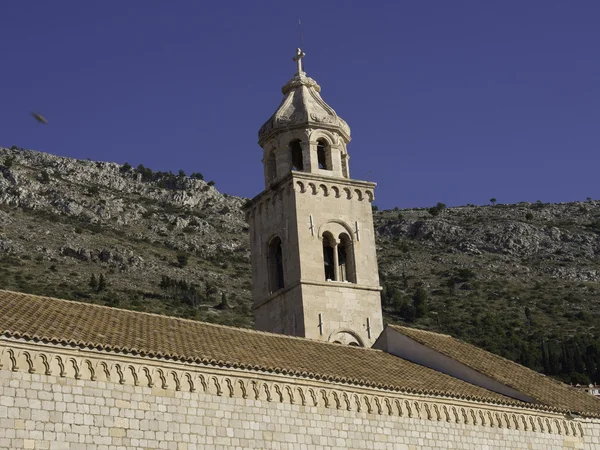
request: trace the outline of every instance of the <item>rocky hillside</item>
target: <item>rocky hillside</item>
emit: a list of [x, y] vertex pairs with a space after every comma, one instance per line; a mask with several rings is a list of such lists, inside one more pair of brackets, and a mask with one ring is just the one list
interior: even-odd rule
[[384, 309], [390, 321], [405, 321], [454, 335], [539, 370], [576, 383], [600, 379], [600, 202], [589, 200], [564, 204], [522, 203], [514, 205], [474, 206], [445, 209], [443, 205], [420, 210], [387, 211], [375, 213]]
[[[253, 326], [250, 305], [250, 264], [247, 231], [240, 208], [245, 200], [220, 193], [199, 174], [153, 172], [149, 168], [59, 157], [15, 148], [0, 148], [0, 288], [100, 303], [240, 326]], [[383, 290], [382, 301], [387, 321], [405, 323], [449, 333], [544, 372], [574, 382], [600, 381], [600, 201], [560, 204], [528, 204], [431, 208], [375, 212], [378, 252]]]
[[152, 171], [148, 168], [60, 157], [12, 148], [0, 148], [0, 265], [0, 287], [21, 291], [103, 303], [129, 308], [251, 327], [249, 254], [246, 227], [240, 207], [244, 200], [220, 193], [198, 173], [192, 177]]

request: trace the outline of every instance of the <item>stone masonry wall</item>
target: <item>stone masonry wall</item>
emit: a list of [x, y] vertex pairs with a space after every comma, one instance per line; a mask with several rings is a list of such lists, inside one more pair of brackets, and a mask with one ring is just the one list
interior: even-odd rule
[[[78, 450], [173, 449], [179, 450], [236, 448], [285, 449], [537, 449], [597, 449], [600, 442], [600, 422], [581, 419], [566, 421], [558, 414], [534, 412], [471, 402], [428, 399], [417, 401], [409, 396], [389, 397], [393, 408], [386, 409], [387, 399], [339, 404], [333, 390], [321, 389], [326, 384], [297, 379], [231, 371], [229, 378], [212, 369], [179, 384], [167, 375], [178, 370], [171, 362], [155, 367], [138, 357], [143, 367], [134, 367], [136, 358], [126, 361], [122, 358], [82, 359], [81, 372], [70, 370], [68, 354], [60, 363], [51, 353], [40, 371], [35, 361], [38, 357], [30, 350], [8, 352], [0, 347], [4, 354], [0, 377], [0, 449], [63, 449]], [[249, 390], [237, 390], [238, 383], [246, 374], [250, 379]], [[83, 368], [95, 365], [101, 371], [84, 373]], [[182, 379], [198, 367], [178, 364], [187, 370]], [[295, 388], [305, 389], [306, 397], [292, 394]], [[362, 399], [361, 389], [354, 389]], [[515, 412], [513, 425], [509, 418]], [[343, 389], [337, 393], [344, 398]], [[140, 377], [134, 376], [138, 368]]]

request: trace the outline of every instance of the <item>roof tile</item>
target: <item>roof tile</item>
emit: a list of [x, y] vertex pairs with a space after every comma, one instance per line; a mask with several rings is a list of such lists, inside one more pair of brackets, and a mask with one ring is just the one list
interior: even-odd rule
[[[526, 406], [526, 404], [447, 375], [378, 350], [347, 346], [282, 335], [224, 326], [153, 314], [125, 310], [90, 304], [0, 290], [0, 334], [8, 337], [46, 341], [67, 345], [73, 345], [193, 362], [235, 367], [270, 372], [275, 372], [402, 391], [480, 400], [490, 402]], [[596, 405], [578, 398], [570, 401], [562, 395], [558, 401], [552, 402], [547, 395], [537, 397], [541, 403], [535, 407], [565, 408], [574, 411], [596, 413], [600, 412]], [[483, 359], [500, 358], [469, 345], [468, 352], [476, 352]], [[446, 349], [442, 344], [448, 336], [438, 335], [442, 338], [422, 340]], [[528, 380], [534, 384], [548, 379], [534, 372]], [[407, 335], [411, 329], [396, 328]], [[449, 347], [448, 353], [460, 351]], [[411, 336], [422, 336], [418, 330]], [[497, 367], [493, 365], [486, 369], [492, 371]], [[512, 363], [519, 368], [529, 370]]]
[[6, 336], [55, 342], [151, 356], [160, 356], [173, 359], [249, 368], [265, 371], [275, 371], [341, 381], [408, 391], [425, 391], [442, 395], [485, 399], [497, 402], [513, 402], [510, 398], [486, 390], [378, 350], [326, 343], [300, 338], [205, 323], [189, 320], [112, 308], [89, 304], [0, 290], [0, 333]]

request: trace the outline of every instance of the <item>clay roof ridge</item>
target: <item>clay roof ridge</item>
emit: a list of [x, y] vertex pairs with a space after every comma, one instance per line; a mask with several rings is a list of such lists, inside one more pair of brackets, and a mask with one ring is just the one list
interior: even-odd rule
[[[517, 365], [537, 376], [542, 376], [547, 379], [562, 385], [564, 384], [542, 373], [536, 371], [497, 354], [483, 349], [465, 341], [448, 334], [438, 333], [433, 331], [396, 325], [389, 325], [393, 328], [400, 330], [407, 330], [416, 331], [422, 333], [426, 333], [438, 336], [442, 336], [462, 344], [484, 351], [490, 355], [490, 356], [509, 363]], [[418, 338], [411, 336], [406, 336], [416, 340], [420, 343], [435, 350], [436, 351], [452, 358], [452, 356], [448, 355], [442, 350], [430, 347], [427, 343], [419, 341]], [[486, 376], [486, 374], [473, 367], [470, 368]]]
[[[438, 336], [450, 337], [454, 337], [448, 334], [447, 334], [424, 329], [415, 327], [411, 327], [395, 324], [390, 324], [387, 326], [394, 328], [402, 330], [406, 329], [407, 330], [416, 331], [424, 333], [432, 334]], [[455, 339], [460, 340], [460, 339], [455, 338]], [[460, 341], [463, 342], [465, 341]]]

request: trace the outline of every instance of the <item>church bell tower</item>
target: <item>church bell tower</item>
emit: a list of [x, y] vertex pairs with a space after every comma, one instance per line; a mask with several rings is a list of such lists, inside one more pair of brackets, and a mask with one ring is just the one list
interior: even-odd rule
[[249, 224], [252, 256], [253, 302], [256, 329], [349, 345], [371, 346], [383, 329], [379, 282], [371, 204], [374, 198], [375, 183], [351, 179], [347, 146], [350, 140], [350, 128], [320, 96], [321, 87], [303, 71], [302, 60], [305, 55], [299, 48], [296, 55], [297, 73], [282, 89], [284, 98], [277, 110], [259, 131], [259, 144], [263, 149], [265, 190], [245, 205], [246, 220]]

